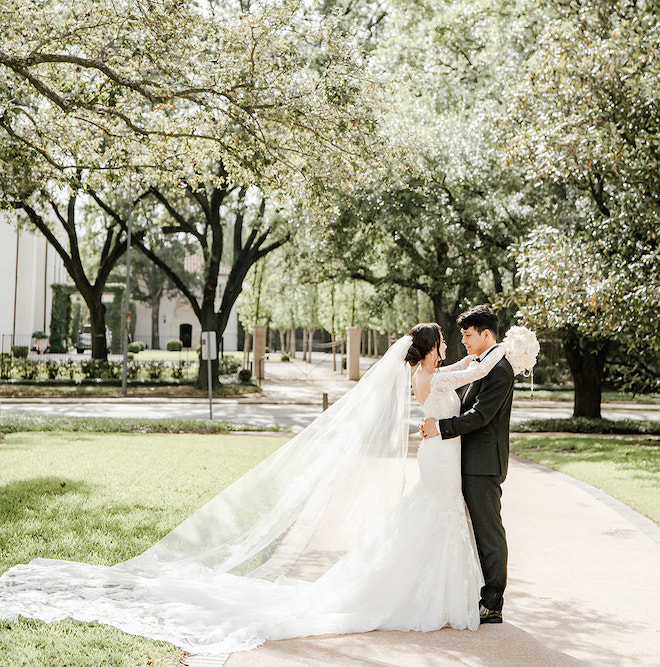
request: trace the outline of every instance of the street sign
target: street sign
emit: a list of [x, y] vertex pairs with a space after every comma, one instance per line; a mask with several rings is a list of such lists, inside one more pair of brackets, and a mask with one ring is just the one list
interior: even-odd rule
[[201, 351], [203, 360], [213, 360], [217, 359], [217, 354], [216, 331], [203, 331], [201, 334]]

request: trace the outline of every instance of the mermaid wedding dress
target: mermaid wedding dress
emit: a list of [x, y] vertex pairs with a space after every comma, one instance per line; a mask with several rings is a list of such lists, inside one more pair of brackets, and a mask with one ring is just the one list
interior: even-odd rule
[[[11, 568], [0, 579], [0, 618], [31, 617], [49, 621], [65, 618], [106, 623], [132, 634], [170, 642], [192, 653], [221, 655], [251, 649], [268, 640], [314, 635], [364, 632], [377, 629], [432, 631], [447, 626], [477, 630], [479, 623], [478, 601], [482, 578], [470, 523], [461, 493], [460, 439], [442, 440], [438, 437], [422, 441], [418, 453], [419, 479], [411, 489], [405, 486], [410, 392], [410, 369], [403, 361], [412, 340], [407, 336], [399, 340], [350, 392], [327, 410], [314, 423], [140, 556], [111, 567], [44, 559]], [[441, 418], [459, 414], [459, 400], [454, 389], [486, 375], [504, 353], [496, 349], [480, 366], [467, 359], [435, 373], [423, 409], [425, 416]]]

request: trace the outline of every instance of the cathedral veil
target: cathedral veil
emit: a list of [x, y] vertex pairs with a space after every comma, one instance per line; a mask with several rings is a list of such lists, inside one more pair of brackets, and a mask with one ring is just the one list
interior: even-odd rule
[[311, 550], [325, 553], [318, 574], [363, 536], [366, 528], [378, 522], [401, 497], [404, 484], [404, 467], [408, 443], [408, 421], [410, 405], [410, 370], [404, 360], [412, 340], [406, 335], [393, 344], [381, 360], [374, 364], [354, 387], [281, 448], [213, 499], [143, 554], [123, 566], [145, 571], [184, 567], [188, 564], [230, 573], [268, 579], [288, 574], [290, 569], [306, 551], [307, 562], [312, 558]]
[[213, 592], [228, 581], [242, 591], [275, 582], [284, 589], [297, 591], [321, 576], [357, 544], [367, 530], [377, 526], [403, 495], [408, 438], [410, 401], [410, 368], [404, 361], [412, 340], [406, 336], [398, 340], [353, 388], [286, 444], [200, 509], [143, 554], [111, 567], [44, 559], [13, 567], [0, 578], [0, 618], [30, 617], [50, 621], [68, 617], [111, 624], [127, 632], [170, 641], [190, 650], [222, 645], [222, 629], [209, 611], [214, 608]]

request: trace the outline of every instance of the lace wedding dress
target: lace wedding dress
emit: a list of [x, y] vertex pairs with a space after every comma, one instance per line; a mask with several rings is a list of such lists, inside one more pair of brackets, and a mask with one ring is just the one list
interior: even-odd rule
[[[67, 617], [109, 624], [127, 632], [173, 643], [192, 653], [223, 655], [256, 647], [268, 640], [314, 635], [364, 632], [377, 629], [430, 631], [447, 626], [476, 630], [479, 625], [478, 601], [482, 578], [469, 519], [461, 493], [460, 440], [427, 439], [418, 450], [419, 480], [411, 489], [405, 489], [411, 371], [403, 361], [411, 340], [405, 336], [343, 397], [309, 427], [140, 556], [111, 567], [44, 559], [13, 567], [0, 578], [0, 618], [15, 618], [19, 615], [51, 621]], [[459, 400], [453, 389], [485, 375], [502, 355], [500, 351], [480, 367], [465, 360], [434, 374], [423, 414], [440, 418], [459, 414]]]

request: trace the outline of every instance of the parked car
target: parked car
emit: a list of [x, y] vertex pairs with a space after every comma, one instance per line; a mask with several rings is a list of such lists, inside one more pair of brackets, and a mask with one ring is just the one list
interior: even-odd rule
[[[91, 350], [92, 346], [92, 338], [91, 325], [87, 324], [82, 326], [83, 327], [78, 337], [76, 349], [79, 354], [84, 352], [86, 350]], [[107, 326], [105, 331], [106, 335], [106, 344], [109, 350], [111, 346], [112, 340], [112, 334]]]

